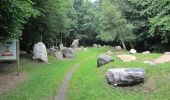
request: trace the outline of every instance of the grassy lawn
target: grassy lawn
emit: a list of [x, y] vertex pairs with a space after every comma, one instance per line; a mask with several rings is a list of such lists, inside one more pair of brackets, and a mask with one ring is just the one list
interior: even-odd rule
[[[154, 59], [160, 56], [160, 54], [151, 54], [147, 55], [138, 54], [134, 55], [136, 56], [138, 60], [134, 62], [127, 62], [125, 63], [119, 60], [114, 56], [113, 57], [115, 60], [115, 62], [111, 63], [99, 68], [96, 67], [96, 60], [97, 58], [92, 60], [87, 63], [82, 64], [82, 66], [77, 70], [72, 79], [70, 83], [68, 94], [69, 100], [169, 100], [170, 88], [170, 63], [155, 65], [157, 66], [152, 66], [144, 64], [141, 61]], [[107, 84], [105, 76], [105, 72], [110, 68], [121, 68], [119, 67], [133, 68], [135, 67], [140, 68], [144, 68], [146, 72], [146, 78], [144, 84], [136, 85], [138, 86], [128, 87], [117, 87], [111, 86]], [[128, 54], [127, 51], [126, 54]]]
[[[77, 70], [73, 75], [72, 79], [70, 81], [68, 93], [68, 100], [137, 100], [141, 100], [145, 99], [150, 100], [166, 100], [170, 99], [169, 97], [170, 91], [170, 69], [169, 67], [170, 63], [161, 64], [154, 66], [147, 65], [142, 63], [142, 61], [151, 59], [156, 58], [160, 56], [160, 54], [148, 54], [150, 55], [135, 54], [138, 60], [134, 62], [127, 62], [125, 63], [117, 59], [115, 55], [111, 56], [115, 59], [115, 62], [106, 65], [99, 68], [96, 67], [96, 60], [99, 54], [106, 52], [109, 49], [105, 48], [90, 48], [87, 52], [83, 51], [76, 54], [76, 59], [64, 60], [60, 61], [53, 57], [49, 55], [49, 60], [51, 64], [47, 65], [45, 64], [41, 64], [34, 62], [26, 57], [21, 58], [21, 72], [27, 73], [29, 77], [27, 80], [17, 85], [15, 89], [11, 89], [6, 91], [6, 92], [0, 99], [7, 100], [53, 100], [55, 95], [57, 94], [57, 90], [67, 72], [76, 64], [82, 62], [80, 66]], [[134, 68], [132, 67], [144, 68], [146, 72], [146, 78], [144, 83], [133, 87], [116, 87], [108, 85], [105, 78], [105, 72], [110, 68], [118, 68], [121, 67], [127, 67]]]

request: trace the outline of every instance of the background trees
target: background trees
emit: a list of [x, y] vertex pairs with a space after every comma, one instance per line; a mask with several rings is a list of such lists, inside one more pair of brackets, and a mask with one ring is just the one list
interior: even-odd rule
[[135, 48], [142, 51], [147, 50], [161, 51], [168, 50], [170, 45], [169, 40], [170, 42], [170, 1], [168, 0], [97, 0], [96, 2], [92, 2], [89, 0], [25, 0], [21, 1], [19, 0], [0, 0], [0, 40], [5, 37], [9, 37], [16, 38], [21, 37], [21, 45], [22, 49], [32, 49], [33, 44], [40, 41], [45, 43], [48, 47], [58, 45], [61, 43], [68, 46], [70, 45], [72, 40], [76, 38], [81, 39], [81, 44], [86, 45], [90, 45], [94, 43], [106, 43], [118, 45], [122, 45], [125, 49], [128, 48]]
[[30, 17], [36, 17], [39, 13], [38, 11], [32, 8], [33, 2], [29, 0], [22, 0], [24, 1], [18, 0], [1, 0], [0, 3], [0, 40], [1, 40], [5, 37], [9, 37], [16, 38], [20, 37], [22, 34], [23, 25], [27, 22]]

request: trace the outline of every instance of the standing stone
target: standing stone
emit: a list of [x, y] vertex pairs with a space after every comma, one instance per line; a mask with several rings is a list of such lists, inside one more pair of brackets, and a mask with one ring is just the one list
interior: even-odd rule
[[40, 43], [35, 44], [33, 48], [33, 57], [31, 58], [35, 59], [38, 59], [44, 62], [48, 63], [47, 52], [46, 47], [42, 42], [38, 42]]
[[63, 50], [63, 54], [65, 58], [73, 58], [75, 55], [75, 53], [73, 49], [71, 48], [66, 48], [64, 49]]
[[136, 54], [138, 52], [134, 49], [131, 49], [130, 52], [132, 54]]
[[145, 51], [141, 53], [144, 54], [147, 55], [145, 54], [150, 54], [150, 51]]
[[71, 47], [74, 48], [78, 48], [79, 44], [79, 40], [77, 39], [75, 39], [72, 43]]
[[121, 46], [115, 46], [115, 48], [119, 50], [122, 49]]
[[116, 86], [119, 85], [132, 85], [142, 83], [144, 82], [144, 78], [145, 72], [143, 68], [113, 68], [115, 69], [110, 69], [106, 72], [106, 76], [108, 80], [108, 83]]
[[56, 53], [55, 51], [55, 57], [60, 60], [64, 59], [63, 58], [63, 53], [61, 51], [57, 51]]
[[102, 47], [99, 43], [97, 47], [100, 48]]
[[97, 48], [98, 47], [97, 44], [93, 44], [93, 47]]
[[59, 45], [59, 48], [62, 52], [63, 48], [64, 50], [65, 48], [62, 43]]
[[113, 58], [105, 54], [101, 54], [98, 58], [97, 61], [97, 67], [99, 67], [106, 64], [110, 62], [113, 62], [115, 60], [111, 59]]

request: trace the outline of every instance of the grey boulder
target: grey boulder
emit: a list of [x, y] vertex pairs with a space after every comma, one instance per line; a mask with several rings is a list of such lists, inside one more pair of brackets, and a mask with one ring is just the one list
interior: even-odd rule
[[97, 61], [97, 67], [99, 67], [106, 64], [110, 62], [113, 62], [115, 60], [111, 59], [113, 58], [105, 54], [101, 54], [98, 58]]
[[137, 84], [142, 83], [144, 82], [144, 78], [145, 72], [143, 68], [115, 68], [113, 69], [109, 69], [106, 73], [106, 77], [108, 81], [108, 83], [116, 86], [119, 85], [133, 85]]
[[44, 62], [48, 63], [47, 52], [46, 47], [42, 42], [38, 42], [40, 43], [35, 44], [33, 48], [33, 57], [31, 58], [35, 59], [38, 59]]
[[71, 48], [66, 48], [62, 50], [63, 52], [64, 57], [67, 58], [73, 58], [75, 55], [75, 51]]
[[79, 44], [79, 40], [77, 39], [75, 39], [72, 43], [71, 47], [74, 48], [78, 48]]

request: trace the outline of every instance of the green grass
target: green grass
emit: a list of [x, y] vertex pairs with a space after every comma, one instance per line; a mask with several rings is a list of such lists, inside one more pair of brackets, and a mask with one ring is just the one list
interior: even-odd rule
[[[96, 61], [97, 57], [96, 55], [96, 59], [91, 60], [87, 63], [82, 64], [82, 65], [76, 72], [70, 82], [70, 84], [68, 94], [69, 100], [166, 100], [170, 99], [169, 95], [170, 93], [170, 67], [170, 63], [162, 64], [154, 66], [147, 65], [142, 63], [141, 61], [150, 60], [156, 58], [160, 56], [160, 54], [151, 54], [147, 55], [138, 54], [134, 55], [138, 58], [138, 60], [134, 62], [127, 62], [125, 63], [119, 60], [114, 56], [113, 57], [115, 60], [115, 62], [106, 65], [99, 68], [96, 67]], [[144, 84], [142, 84], [132, 87], [116, 87], [108, 85], [105, 76], [105, 72], [110, 68], [122, 68], [120, 67], [131, 68], [136, 68], [134, 67], [140, 68], [144, 68], [146, 72], [146, 76]]]
[[[29, 79], [16, 86], [16, 88], [11, 90], [8, 90], [3, 97], [0, 97], [4, 100], [46, 100], [53, 99], [53, 98], [57, 93], [57, 91], [56, 91], [58, 87], [62, 81], [66, 73], [70, 70], [72, 66], [80, 62], [84, 60], [82, 59], [87, 59], [87, 58], [95, 55], [97, 53], [92, 53], [98, 50], [92, 49], [90, 51], [84, 52], [80, 52], [75, 55], [77, 55], [75, 59], [66, 60], [60, 61], [55, 58], [51, 56], [50, 55], [49, 60], [51, 64], [47, 65], [45, 64], [41, 64], [34, 62], [31, 60], [27, 58], [22, 58], [21, 61], [21, 72], [24, 72], [28, 74], [29, 78]], [[99, 51], [102, 52], [102, 50]]]
[[[75, 59], [65, 60], [60, 61], [50, 55], [49, 59], [50, 63], [49, 65], [37, 63], [25, 57], [21, 59], [21, 71], [28, 74], [29, 78], [23, 82], [17, 85], [15, 89], [9, 89], [0, 99], [7, 100], [53, 100], [55, 95], [57, 94], [57, 90], [67, 72], [71, 69], [73, 65], [82, 62], [80, 66], [77, 70], [73, 75], [72, 79], [70, 81], [69, 87], [67, 95], [68, 95], [68, 100], [137, 100], [146, 100], [144, 99], [151, 100], [169, 100], [170, 88], [170, 63], [161, 64], [154, 66], [146, 65], [141, 62], [145, 60], [150, 60], [156, 58], [160, 56], [160, 54], [152, 54], [146, 55], [138, 54], [134, 55], [137, 57], [137, 61], [133, 62], [127, 62], [125, 63], [117, 59], [115, 55], [111, 56], [115, 59], [115, 61], [99, 68], [96, 67], [96, 60], [99, 54], [104, 53], [109, 50], [106, 48], [91, 48], [86, 52], [81, 52], [77, 53]], [[105, 76], [105, 72], [110, 68], [119, 68], [124, 67], [132, 68], [136, 67], [140, 68], [144, 68], [146, 72], [146, 76], [145, 83], [137, 86], [131, 87], [117, 87], [111, 86], [107, 84]], [[156, 89], [154, 89], [155, 87], [156, 85]], [[116, 50], [113, 51], [117, 52]], [[128, 54], [127, 52], [124, 53]]]

